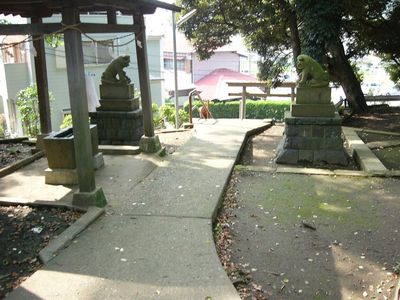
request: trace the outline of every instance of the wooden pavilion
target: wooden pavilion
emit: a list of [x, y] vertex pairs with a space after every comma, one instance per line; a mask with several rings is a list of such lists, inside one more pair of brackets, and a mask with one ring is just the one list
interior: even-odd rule
[[[88, 206], [93, 205], [104, 206], [106, 201], [101, 187], [96, 187], [92, 158], [91, 141], [88, 120], [88, 110], [84, 74], [84, 66], [81, 34], [88, 33], [132, 32], [136, 36], [136, 52], [138, 64], [141, 98], [144, 126], [143, 142], [157, 145], [158, 140], [154, 133], [154, 126], [152, 120], [151, 99], [146, 44], [146, 36], [144, 18], [144, 14], [153, 14], [157, 7], [174, 11], [180, 11], [179, 7], [155, 0], [16, 0], [0, 0], [0, 14], [18, 15], [31, 19], [31, 24], [11, 25], [13, 24], [0, 25], [0, 35], [30, 35], [37, 54], [34, 59], [39, 101], [40, 123], [42, 135], [48, 135], [52, 130], [50, 115], [50, 111], [44, 42], [43, 37], [48, 34], [61, 33], [64, 37], [69, 93], [74, 132], [75, 153], [78, 177], [79, 191], [74, 194], [73, 203], [77, 205]], [[107, 14], [107, 24], [80, 23], [80, 13], [97, 13], [102, 12]], [[132, 16], [132, 25], [125, 25], [117, 24], [117, 13]], [[42, 18], [49, 17], [55, 14], [62, 14], [62, 23], [43, 23]], [[145, 149], [156, 149], [151, 144]]]

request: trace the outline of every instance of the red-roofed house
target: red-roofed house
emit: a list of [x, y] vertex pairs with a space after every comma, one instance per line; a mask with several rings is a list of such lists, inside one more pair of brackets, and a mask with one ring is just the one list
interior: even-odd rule
[[[203, 100], [215, 100], [213, 99], [224, 100], [236, 98], [238, 96], [229, 96], [228, 93], [232, 93], [241, 92], [241, 87], [228, 87], [227, 82], [251, 82], [258, 81], [255, 77], [251, 76], [235, 71], [225, 68], [221, 68], [213, 71], [196, 82], [196, 89], [201, 92], [201, 96]], [[250, 93], [264, 93], [261, 89], [254, 87], [248, 87], [247, 90]]]

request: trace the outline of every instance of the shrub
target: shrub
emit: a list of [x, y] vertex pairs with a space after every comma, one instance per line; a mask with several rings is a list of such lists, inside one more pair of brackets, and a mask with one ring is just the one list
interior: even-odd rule
[[[24, 133], [32, 137], [36, 137], [40, 132], [40, 125], [38, 104], [38, 100], [37, 87], [35, 83], [22, 90], [18, 92], [17, 97], [17, 105], [21, 119], [23, 129]], [[50, 101], [52, 101], [54, 97], [50, 92], [49, 97]]]
[[[174, 105], [170, 104], [165, 104], [161, 106], [158, 108], [157, 104], [153, 103], [152, 106], [153, 118], [154, 126], [157, 128], [165, 128], [166, 122], [170, 123], [175, 125], [175, 117], [176, 111]], [[188, 121], [189, 119], [188, 113], [182, 109], [178, 110], [179, 121], [179, 125], [180, 127], [183, 123]]]
[[[280, 121], [284, 119], [284, 112], [290, 110], [290, 101], [279, 101], [257, 100], [246, 100], [246, 118], [253, 119], [262, 119], [269, 118], [274, 119]], [[240, 101], [225, 101], [223, 102], [210, 102], [209, 108], [214, 118], [239, 118], [239, 113]], [[203, 105], [201, 101], [195, 101], [193, 106], [199, 108]], [[185, 111], [188, 111], [188, 105], [186, 102], [185, 107]]]
[[70, 114], [68, 114], [64, 116], [62, 123], [60, 126], [60, 129], [64, 129], [70, 127], [72, 127], [72, 115]]

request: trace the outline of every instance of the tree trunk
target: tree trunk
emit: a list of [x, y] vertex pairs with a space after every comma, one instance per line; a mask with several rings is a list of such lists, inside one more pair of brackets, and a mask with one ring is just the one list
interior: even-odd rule
[[366, 103], [364, 95], [361, 89], [360, 83], [356, 77], [354, 71], [345, 55], [343, 45], [340, 40], [339, 41], [335, 41], [328, 46], [328, 49], [332, 56], [329, 60], [329, 71], [330, 75], [339, 81], [343, 89], [350, 106], [353, 110], [353, 112], [362, 112], [367, 111], [368, 107]]
[[297, 57], [301, 54], [301, 45], [298, 28], [298, 22], [296, 13], [291, 5], [291, 4], [284, 0], [278, 0], [277, 2], [284, 11], [287, 18], [289, 28], [290, 32], [291, 41], [291, 45], [293, 53], [293, 58], [294, 64], [297, 70], [296, 61]]

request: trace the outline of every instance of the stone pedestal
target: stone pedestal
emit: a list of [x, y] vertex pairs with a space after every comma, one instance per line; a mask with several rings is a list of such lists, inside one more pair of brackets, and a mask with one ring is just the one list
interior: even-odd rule
[[142, 111], [139, 107], [139, 98], [134, 98], [134, 88], [133, 84], [110, 84], [104, 83], [100, 85], [100, 102], [101, 106], [97, 108], [97, 112], [91, 113], [90, 112], [91, 124], [97, 124], [98, 130], [99, 144], [104, 145], [130, 145], [139, 146], [140, 139], [144, 132], [143, 125], [143, 116]]
[[90, 113], [90, 119], [92, 124], [97, 124], [98, 132], [99, 144], [104, 145], [131, 145], [138, 146], [141, 137], [144, 133], [143, 126], [143, 117], [141, 108], [133, 111], [98, 111], [94, 113]]
[[302, 163], [348, 165], [348, 157], [343, 146], [343, 142], [341, 124], [341, 119], [330, 100], [330, 87], [325, 88], [298, 88], [296, 103], [292, 105], [290, 112], [286, 112], [285, 117], [285, 125], [284, 136], [278, 147], [276, 162], [280, 163], [297, 164]]
[[302, 88], [298, 87], [296, 94], [296, 103], [291, 105], [291, 111], [293, 117], [327, 117], [331, 118], [335, 116], [335, 108], [331, 101], [331, 90], [329, 87], [317, 88]]

